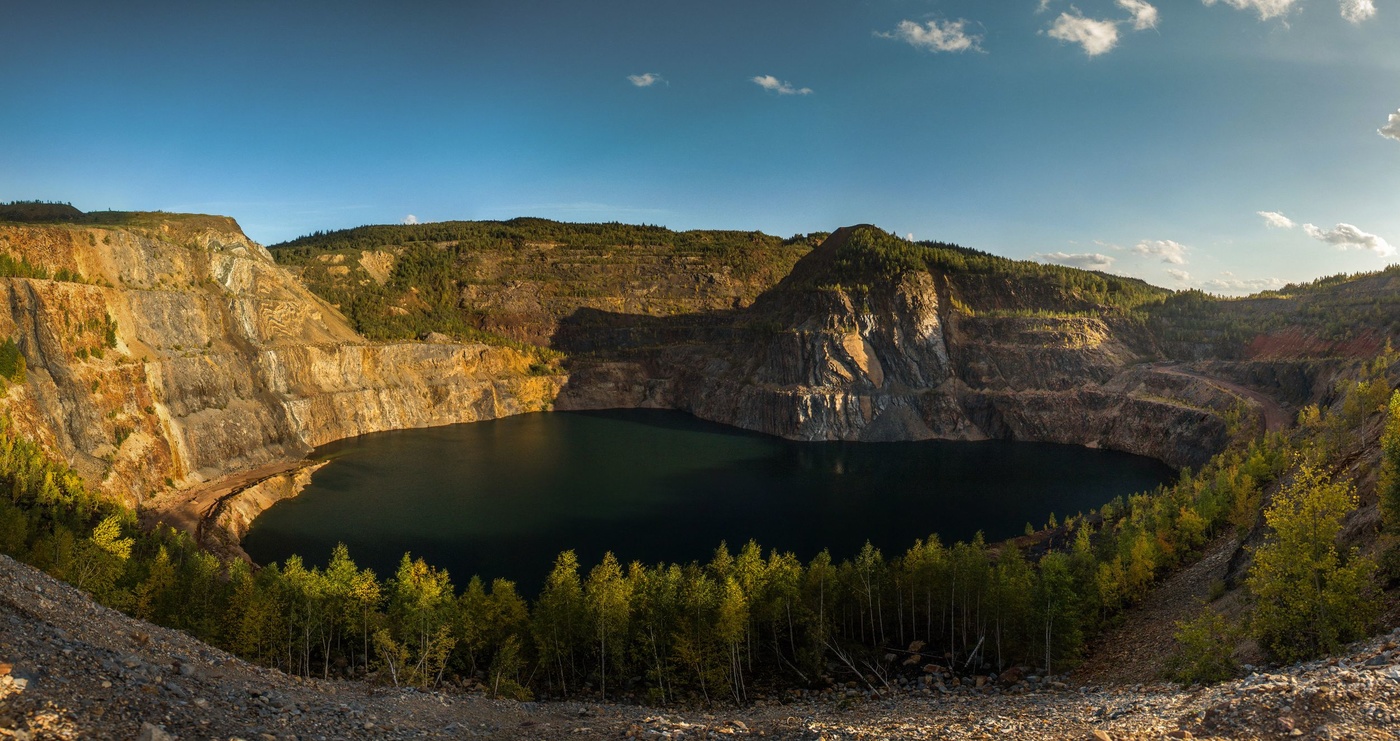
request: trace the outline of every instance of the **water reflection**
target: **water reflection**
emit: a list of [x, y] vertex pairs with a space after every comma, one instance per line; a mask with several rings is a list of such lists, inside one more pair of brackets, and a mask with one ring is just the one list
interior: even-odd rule
[[946, 541], [970, 538], [978, 529], [995, 539], [1018, 534], [1026, 522], [1043, 523], [1051, 511], [1062, 515], [1089, 509], [1122, 494], [1153, 488], [1171, 476], [1166, 466], [1138, 456], [1066, 446], [1005, 442], [797, 443], [703, 422], [673, 411], [632, 411], [536, 414], [468, 425], [377, 434], [325, 446], [317, 455], [333, 458], [299, 498], [277, 505], [256, 520], [243, 545], [258, 561], [281, 560], [295, 552], [322, 564], [336, 542], [345, 541], [358, 562], [389, 574], [406, 550], [450, 570], [460, 584], [472, 573], [516, 579], [526, 593], [534, 592], [559, 550], [574, 548], [585, 565], [612, 549], [623, 561], [704, 561], [722, 539], [736, 546], [751, 538], [808, 559], [825, 546], [838, 558], [854, 553], [867, 538], [891, 554], [934, 532]]

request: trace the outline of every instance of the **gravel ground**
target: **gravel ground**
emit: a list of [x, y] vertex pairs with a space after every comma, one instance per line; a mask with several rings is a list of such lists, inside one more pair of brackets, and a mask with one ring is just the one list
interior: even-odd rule
[[1063, 676], [1011, 683], [934, 674], [880, 693], [852, 688], [794, 694], [784, 701], [740, 709], [692, 711], [574, 702], [524, 703], [490, 700], [478, 694], [460, 695], [389, 689], [356, 682], [304, 681], [246, 663], [179, 633], [137, 621], [93, 603], [76, 590], [0, 556], [0, 739], [203, 739], [506, 738], [517, 739], [604, 738], [668, 739], [755, 736], [787, 739], [1084, 738], [1309, 738], [1384, 739], [1400, 737], [1400, 630], [1357, 645], [1341, 658], [1280, 669], [1205, 689], [1182, 689], [1158, 683], [1076, 686]]

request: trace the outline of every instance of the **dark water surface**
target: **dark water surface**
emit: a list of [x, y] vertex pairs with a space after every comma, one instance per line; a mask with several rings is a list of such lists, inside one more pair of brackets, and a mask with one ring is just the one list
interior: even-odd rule
[[752, 537], [767, 549], [794, 551], [804, 562], [826, 547], [837, 560], [854, 554], [868, 538], [889, 556], [903, 552], [916, 539], [936, 533], [948, 544], [982, 530], [990, 541], [1020, 534], [1027, 522], [1043, 524], [1052, 511], [1062, 516], [1099, 506], [1117, 496], [1153, 488], [1173, 477], [1170, 468], [1149, 458], [1064, 445], [1002, 442], [798, 443], [705, 422], [677, 412], [631, 410], [587, 413], [539, 413], [465, 425], [373, 434], [323, 446], [316, 456], [331, 459], [299, 497], [277, 504], [255, 520], [242, 545], [259, 564], [300, 554], [311, 563], [324, 564], [335, 543], [344, 541], [359, 564], [390, 576], [406, 550], [450, 571], [459, 587], [473, 574], [516, 580], [525, 594], [534, 595], [560, 550], [576, 549], [585, 572], [609, 549], [623, 562], [706, 561], [722, 539], [734, 550]]

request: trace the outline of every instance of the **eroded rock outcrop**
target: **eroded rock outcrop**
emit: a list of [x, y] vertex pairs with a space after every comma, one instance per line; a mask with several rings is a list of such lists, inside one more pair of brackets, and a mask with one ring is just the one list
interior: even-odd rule
[[174, 215], [145, 227], [51, 226], [0, 226], [0, 252], [61, 279], [0, 278], [0, 294], [9, 310], [0, 312], [0, 336], [14, 336], [28, 361], [28, 382], [10, 387], [4, 402], [20, 427], [69, 461], [89, 481], [136, 504], [163, 490], [192, 487], [261, 466], [300, 459], [313, 447], [340, 438], [377, 431], [474, 421], [548, 408], [562, 379], [532, 374], [530, 358], [512, 349], [479, 344], [369, 343], [352, 331], [339, 315], [277, 266], [262, 247], [248, 240], [231, 220], [200, 216], [193, 224]]
[[842, 229], [799, 261], [788, 276], [744, 307], [668, 315], [615, 314], [583, 303], [554, 327], [555, 348], [569, 353], [568, 375], [542, 375], [534, 358], [510, 348], [447, 341], [371, 343], [356, 334], [333, 307], [317, 298], [226, 218], [162, 215], [134, 225], [0, 225], [0, 250], [26, 269], [59, 278], [0, 278], [0, 336], [15, 337], [29, 363], [29, 381], [6, 390], [5, 406], [18, 425], [67, 460], [90, 482], [139, 504], [158, 494], [158, 511], [183, 514], [186, 528], [213, 522], [231, 544], [261, 509], [296, 492], [305, 472], [288, 471], [315, 446], [368, 432], [474, 421], [548, 408], [660, 407], [683, 410], [707, 419], [800, 440], [1016, 439], [1097, 446], [1148, 455], [1176, 466], [1198, 465], [1252, 423], [1253, 400], [1229, 384], [1157, 363], [1150, 344], [1111, 313], [1027, 311], [1044, 287], [991, 285], [992, 278], [918, 269], [878, 276], [841, 274], [841, 248], [858, 228]]
[[729, 339], [699, 341], [576, 362], [558, 407], [655, 406], [679, 408], [704, 418], [795, 439], [869, 441], [996, 438], [1067, 443], [1116, 449], [1151, 456], [1175, 466], [1199, 465], [1224, 446], [1231, 435], [1251, 423], [1251, 400], [1208, 378], [1169, 372], [1123, 339], [1111, 316], [970, 310], [958, 299], [958, 287], [946, 274], [910, 270], [892, 278], [844, 287], [832, 272], [842, 245], [855, 229], [841, 229], [797, 265], [790, 276], [747, 309], [731, 313]]

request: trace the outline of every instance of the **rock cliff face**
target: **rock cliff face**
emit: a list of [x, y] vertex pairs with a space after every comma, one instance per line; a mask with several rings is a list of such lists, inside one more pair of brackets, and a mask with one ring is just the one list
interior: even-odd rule
[[548, 408], [562, 379], [530, 375], [530, 359], [514, 350], [477, 344], [368, 343], [352, 331], [336, 313], [278, 267], [264, 249], [248, 240], [232, 221], [202, 217], [193, 223], [172, 216], [146, 227], [0, 226], [0, 253], [69, 280], [2, 278], [0, 294], [9, 310], [0, 310], [0, 336], [14, 336], [28, 362], [28, 382], [9, 387], [3, 402], [22, 429], [65, 457], [89, 481], [134, 503], [171, 487], [185, 488], [267, 464], [298, 459], [313, 447], [339, 438], [383, 430], [473, 421]]
[[1224, 446], [1233, 431], [1226, 419], [1252, 403], [1222, 383], [1153, 365], [1121, 339], [1106, 317], [976, 313], [957, 306], [957, 288], [947, 275], [918, 271], [856, 287], [841, 287], [829, 272], [850, 229], [842, 229], [799, 263], [790, 276], [747, 309], [729, 314], [729, 339], [684, 343], [659, 349], [638, 349], [610, 359], [576, 361], [558, 407], [654, 406], [678, 408], [708, 419], [800, 440], [1013, 439], [1077, 444], [1149, 455], [1175, 466], [1198, 465]]
[[288, 469], [317, 445], [368, 432], [474, 421], [549, 408], [660, 407], [794, 439], [871, 441], [996, 438], [1081, 444], [1149, 455], [1176, 466], [1199, 465], [1238, 432], [1264, 422], [1257, 399], [1235, 385], [1154, 361], [1149, 338], [1111, 313], [1042, 314], [1002, 304], [1037, 300], [1034, 285], [1019, 297], [976, 276], [975, 291], [988, 292], [993, 310], [972, 307], [966, 275], [906, 269], [886, 278], [842, 282], [837, 260], [853, 229], [842, 229], [798, 262], [787, 277], [742, 307], [657, 316], [605, 311], [584, 301], [551, 325], [555, 349], [566, 352], [568, 375], [542, 375], [531, 357], [509, 348], [447, 342], [369, 343], [226, 218], [162, 216], [136, 225], [0, 225], [0, 249], [22, 273], [64, 278], [0, 278], [0, 337], [15, 337], [28, 363], [28, 382], [7, 387], [2, 403], [20, 427], [64, 457], [89, 481], [136, 504], [147, 504], [191, 529], [214, 525], [213, 543], [231, 546], [257, 513], [298, 490], [308, 472]]

